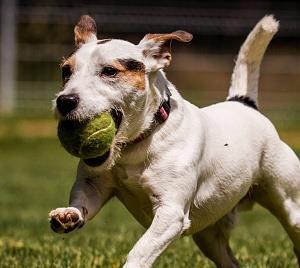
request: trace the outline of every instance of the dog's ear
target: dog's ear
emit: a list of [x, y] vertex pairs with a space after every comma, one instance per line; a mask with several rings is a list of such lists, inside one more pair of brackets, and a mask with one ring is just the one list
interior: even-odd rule
[[97, 40], [97, 35], [96, 37], [97, 32], [97, 28], [96, 23], [94, 20], [94, 19], [87, 15], [84, 15], [80, 17], [80, 19], [74, 29], [74, 33], [75, 43], [76, 47], [80, 47], [82, 44]]
[[182, 42], [189, 42], [193, 39], [193, 35], [187, 32], [181, 30], [166, 34], [148, 34], [142, 39], [138, 45], [142, 50], [147, 62], [146, 63], [148, 71], [155, 71], [162, 68], [169, 66], [171, 59], [171, 41], [176, 40]]

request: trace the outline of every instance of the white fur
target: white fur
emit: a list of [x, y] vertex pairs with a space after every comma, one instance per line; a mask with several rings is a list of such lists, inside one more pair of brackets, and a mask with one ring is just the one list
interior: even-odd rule
[[[76, 53], [76, 71], [61, 94], [78, 93], [81, 101], [78, 108], [71, 116], [78, 119], [90, 117], [114, 106], [124, 111], [124, 118], [115, 140], [115, 146], [121, 141], [133, 140], [149, 127], [160, 102], [165, 96], [165, 87], [172, 91], [171, 104], [172, 108], [169, 119], [158, 127], [151, 136], [141, 142], [118, 149], [117, 157], [113, 147], [113, 154], [108, 161], [99, 167], [91, 168], [80, 162], [76, 181], [71, 192], [70, 207], [78, 208], [81, 212], [86, 208], [88, 212], [84, 221], [90, 220], [112, 196], [116, 196], [147, 230], [130, 252], [124, 268], [150, 267], [171, 242], [182, 235], [192, 235], [199, 248], [220, 267], [239, 267], [228, 245], [229, 233], [234, 221], [234, 214], [242, 203], [257, 201], [278, 217], [292, 239], [298, 258], [300, 251], [300, 164], [298, 159], [289, 147], [281, 141], [271, 122], [259, 112], [243, 104], [234, 101], [220, 103], [200, 109], [183, 99], [161, 70], [161, 65], [152, 60], [143, 58], [144, 41], [138, 47], [122, 40], [113, 40], [102, 45], [98, 45], [94, 42], [84, 45]], [[238, 94], [257, 100], [258, 69], [264, 52], [278, 26], [272, 15], [262, 19], [250, 34], [241, 49], [233, 75], [229, 97]], [[145, 74], [146, 82], [146, 89], [141, 91], [99, 78], [96, 74], [100, 71], [102, 66], [119, 57], [132, 58], [145, 62], [147, 70], [152, 70]]]
[[269, 43], [274, 35], [278, 30], [279, 24], [272, 16], [265, 16], [255, 27], [251, 33], [248, 36], [241, 48], [238, 56], [234, 70], [232, 75], [232, 79], [228, 98], [238, 95], [243, 96], [248, 96], [257, 103], [258, 99], [258, 83], [259, 79], [260, 63], [262, 59], [266, 49]]

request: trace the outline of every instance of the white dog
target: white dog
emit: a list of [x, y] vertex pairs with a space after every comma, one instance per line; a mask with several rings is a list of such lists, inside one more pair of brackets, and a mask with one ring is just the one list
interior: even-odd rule
[[171, 62], [170, 45], [171, 40], [190, 42], [192, 35], [181, 30], [168, 34], [148, 34], [136, 45], [122, 40], [112, 39], [97, 40], [95, 21], [88, 16], [83, 16], [75, 28], [75, 42], [78, 49], [62, 64], [64, 88], [57, 96], [55, 110], [59, 120], [86, 120], [105, 111], [111, 112], [118, 127], [118, 131], [110, 151], [101, 157], [80, 160], [76, 181], [71, 192], [69, 207], [55, 209], [49, 214], [52, 230], [61, 233], [72, 231], [94, 217], [109, 199], [115, 195], [147, 230], [130, 252], [124, 267], [150, 267], [171, 242], [183, 235], [191, 235], [203, 253], [219, 267], [239, 267], [229, 246], [229, 232], [233, 224], [234, 214], [242, 205], [257, 202], [272, 212], [285, 228], [294, 244], [296, 256], [300, 259], [300, 163], [296, 155], [279, 137], [272, 123], [257, 110], [257, 90], [260, 64], [265, 50], [278, 28], [278, 22], [271, 16], [264, 17], [254, 28], [241, 48], [235, 66], [227, 101], [200, 109], [183, 99], [161, 70]]

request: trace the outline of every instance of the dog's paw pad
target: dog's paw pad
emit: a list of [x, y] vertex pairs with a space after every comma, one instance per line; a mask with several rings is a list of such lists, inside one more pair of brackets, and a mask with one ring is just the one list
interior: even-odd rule
[[76, 222], [80, 219], [79, 218], [78, 214], [75, 213], [71, 211], [67, 211], [66, 213], [60, 213], [57, 215], [60, 222], [67, 224], [68, 223], [72, 222]]
[[84, 219], [83, 219], [80, 211], [76, 208], [75, 208], [69, 207], [71, 208], [59, 208], [54, 210], [49, 213], [49, 217], [50, 225], [52, 230], [58, 233], [67, 233], [74, 230], [74, 229], [82, 227], [84, 223]]

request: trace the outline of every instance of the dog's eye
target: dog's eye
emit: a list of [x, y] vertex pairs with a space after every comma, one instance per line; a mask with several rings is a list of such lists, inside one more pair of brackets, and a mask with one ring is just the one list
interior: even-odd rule
[[62, 67], [62, 77], [63, 83], [66, 83], [70, 78], [72, 74], [71, 67], [69, 65], [65, 65], [63, 66]]
[[115, 77], [117, 75], [118, 71], [117, 69], [109, 66], [105, 67], [104, 67], [101, 72], [101, 76], [102, 75], [110, 77]]

